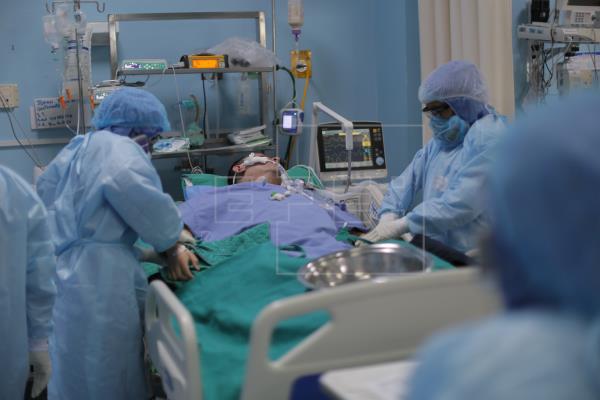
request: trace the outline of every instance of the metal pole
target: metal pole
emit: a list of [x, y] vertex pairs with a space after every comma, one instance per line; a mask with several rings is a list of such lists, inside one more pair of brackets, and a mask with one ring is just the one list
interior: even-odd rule
[[[311, 150], [316, 153], [317, 118], [317, 112], [320, 111], [328, 115], [340, 123], [343, 130], [346, 136], [345, 139], [345, 145], [347, 152], [348, 173], [345, 192], [347, 193], [351, 184], [352, 159], [353, 143], [353, 135], [354, 123], [340, 115], [320, 102], [315, 102], [313, 105], [313, 115], [311, 134]], [[316, 160], [312, 152], [309, 154], [311, 163]]]
[[117, 79], [117, 73], [118, 65], [117, 67], [118, 60], [117, 37], [116, 33], [117, 21], [114, 15], [109, 14], [108, 17], [109, 39], [110, 62], [111, 72], [111, 79]]
[[[272, 50], [275, 55], [276, 53], [276, 11], [275, 0], [271, 0], [272, 16]], [[274, 65], [272, 75], [272, 87], [273, 91], [272, 95], [273, 103], [273, 122], [277, 121], [277, 114], [276, 91], [276, 67]], [[278, 133], [277, 126], [273, 126], [273, 136], [275, 144], [275, 154], [279, 156], [279, 137]]]
[[344, 193], [348, 192], [351, 185], [351, 177], [352, 165], [351, 167], [352, 161], [352, 150], [348, 150], [347, 153], [347, 161], [348, 165], [347, 174], [347, 180], [345, 189]]
[[272, 49], [273, 53], [276, 53], [276, 23], [275, 25], [276, 17], [276, 11], [275, 0], [271, 0], [272, 6]]
[[[77, 76], [78, 80], [79, 104], [79, 112], [80, 124], [83, 124], [83, 130], [85, 133], [85, 114], [84, 103], [82, 82], [80, 61], [79, 46], [80, 45], [79, 38], [79, 34], [77, 29], [75, 29], [76, 47]], [[79, 130], [77, 132], [79, 135]], [[79, 123], [78, 126], [79, 129]]]

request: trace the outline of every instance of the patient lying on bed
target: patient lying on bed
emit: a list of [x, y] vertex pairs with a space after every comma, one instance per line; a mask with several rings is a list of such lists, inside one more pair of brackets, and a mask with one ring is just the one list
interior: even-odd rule
[[364, 226], [358, 218], [344, 211], [339, 207], [320, 198], [312, 191], [293, 186], [287, 178], [277, 158], [270, 158], [260, 154], [254, 154], [235, 163], [231, 169], [233, 176], [231, 180], [232, 185], [223, 187], [196, 187], [187, 201], [179, 206], [184, 222], [196, 237], [204, 241], [222, 240], [259, 224], [269, 223], [271, 240], [276, 246], [293, 245], [301, 246], [309, 258], [315, 258], [332, 252], [352, 248], [349, 244], [336, 240], [337, 233], [343, 228], [365, 230]]
[[252, 153], [248, 156], [237, 161], [230, 167], [229, 174], [229, 184], [258, 181], [263, 180], [271, 184], [278, 185], [282, 185], [282, 175], [285, 171], [279, 162], [279, 157], [268, 157], [262, 153]]

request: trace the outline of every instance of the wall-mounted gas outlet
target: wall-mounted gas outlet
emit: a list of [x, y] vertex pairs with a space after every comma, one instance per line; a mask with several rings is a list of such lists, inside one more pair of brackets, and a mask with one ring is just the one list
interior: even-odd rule
[[291, 60], [291, 68], [293, 75], [297, 78], [308, 78], [312, 77], [312, 55], [310, 50], [302, 50], [298, 51], [294, 50], [290, 52]]
[[0, 94], [1, 98], [0, 103], [0, 108], [2, 109], [11, 108], [15, 108], [19, 106], [19, 95], [18, 88], [17, 84], [0, 84]]

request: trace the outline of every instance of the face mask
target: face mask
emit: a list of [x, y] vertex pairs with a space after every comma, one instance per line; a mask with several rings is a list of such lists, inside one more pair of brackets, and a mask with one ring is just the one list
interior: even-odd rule
[[143, 134], [142, 134], [135, 136], [131, 137], [132, 140], [142, 147], [142, 148], [148, 155], [150, 152], [150, 142], [147, 135]]
[[115, 134], [122, 136], [127, 136], [133, 140], [139, 145], [140, 145], [147, 154], [150, 154], [153, 142], [158, 139], [158, 135], [163, 131], [158, 128], [135, 128], [119, 126], [111, 126], [107, 128], [105, 128]]
[[454, 115], [449, 119], [433, 116], [430, 120], [430, 126], [436, 139], [448, 147], [455, 147], [462, 142], [469, 129], [468, 123], [456, 115]]

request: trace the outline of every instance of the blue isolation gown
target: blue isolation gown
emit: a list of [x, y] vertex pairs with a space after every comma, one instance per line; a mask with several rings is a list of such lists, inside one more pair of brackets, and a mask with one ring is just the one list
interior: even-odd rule
[[[476, 247], [479, 235], [488, 225], [485, 209], [483, 191], [489, 167], [493, 158], [495, 145], [505, 128], [504, 119], [496, 114], [489, 114], [473, 124], [461, 144], [452, 148], [445, 147], [439, 140], [433, 139], [422, 149], [418, 151], [413, 160], [400, 176], [391, 181], [381, 207], [380, 214], [391, 212], [407, 217], [410, 233], [426, 235], [460, 251], [467, 251]], [[423, 190], [423, 201], [410, 210], [419, 190]]]
[[175, 244], [182, 229], [182, 222], [177, 208], [170, 196], [163, 193], [159, 177], [147, 154], [133, 140], [105, 131], [98, 131], [74, 139], [63, 149], [39, 179], [37, 186], [40, 195], [48, 209], [57, 256], [57, 298], [53, 317], [55, 332], [50, 344], [53, 372], [49, 387], [49, 398], [64, 400], [96, 399], [129, 400], [147, 398], [143, 368], [142, 323], [146, 281], [132, 247], [138, 237], [153, 245], [157, 251], [163, 251]]
[[29, 374], [28, 341], [36, 341], [48, 339], [52, 328], [51, 319], [56, 290], [53, 280], [56, 266], [53, 246], [48, 225], [46, 209], [29, 184], [12, 171], [0, 166], [0, 358], [3, 368], [0, 377], [0, 399], [23, 399], [26, 381]]
[[600, 324], [598, 320], [586, 320], [571, 314], [543, 311], [539, 309], [506, 313], [436, 335], [418, 354], [418, 366], [410, 382], [407, 400], [480, 400], [528, 400], [532, 399], [561, 400], [566, 399], [591, 400], [600, 398], [600, 385], [597, 380], [600, 375]]

